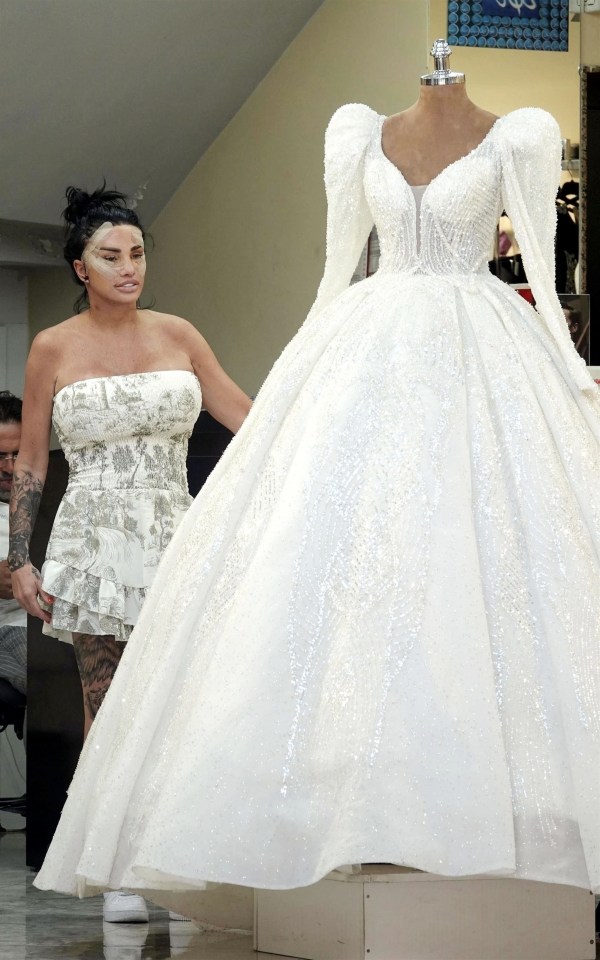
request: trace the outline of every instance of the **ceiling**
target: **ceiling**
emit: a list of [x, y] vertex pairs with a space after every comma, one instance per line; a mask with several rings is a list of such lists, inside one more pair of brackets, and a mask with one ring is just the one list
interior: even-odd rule
[[150, 224], [212, 141], [219, 134], [319, 6], [323, 0], [0, 0], [0, 178], [0, 220], [43, 225], [59, 224], [67, 184], [95, 188], [106, 177], [107, 183], [137, 197], [143, 220]]

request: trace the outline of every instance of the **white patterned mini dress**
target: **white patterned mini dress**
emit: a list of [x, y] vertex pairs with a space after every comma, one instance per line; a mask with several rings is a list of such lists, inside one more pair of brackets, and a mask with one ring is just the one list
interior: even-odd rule
[[53, 424], [69, 465], [69, 483], [55, 519], [42, 572], [43, 589], [55, 597], [51, 623], [43, 625], [45, 633], [70, 643], [73, 633], [113, 635], [120, 641], [128, 640], [161, 557], [178, 524], [191, 503], [187, 482], [186, 463], [188, 440], [201, 408], [201, 389], [195, 374], [181, 369], [85, 379], [63, 387], [54, 397]]

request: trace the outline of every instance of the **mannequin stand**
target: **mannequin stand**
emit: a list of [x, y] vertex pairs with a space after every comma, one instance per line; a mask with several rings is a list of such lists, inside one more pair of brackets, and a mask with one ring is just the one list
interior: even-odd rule
[[255, 891], [255, 950], [307, 960], [593, 960], [595, 953], [594, 896], [581, 888], [519, 880], [488, 878], [447, 878], [387, 865], [368, 865], [356, 874], [333, 872], [313, 886], [287, 891]]

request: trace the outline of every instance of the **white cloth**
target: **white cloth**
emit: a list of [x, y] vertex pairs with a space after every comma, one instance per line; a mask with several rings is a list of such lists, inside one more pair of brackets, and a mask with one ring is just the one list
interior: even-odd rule
[[[20, 606], [16, 600], [12, 600], [0, 599], [0, 627], [7, 626], [27, 626], [27, 615], [25, 610]], [[5, 560], [8, 554], [9, 546], [9, 504], [4, 502], [0, 502], [0, 560]]]
[[420, 254], [421, 234], [421, 204], [424, 196], [427, 189], [427, 185], [412, 185], [411, 189], [414, 197], [416, 214], [415, 218], [416, 236], [416, 246], [417, 254]]
[[[559, 176], [559, 132], [551, 116], [537, 109], [518, 110], [499, 120], [478, 147], [436, 176], [421, 200], [421, 246], [417, 251], [414, 195], [401, 173], [381, 152], [381, 117], [363, 105], [348, 105], [335, 114], [326, 136], [327, 264], [316, 303], [302, 328], [272, 369], [248, 419], [174, 535], [82, 756], [57, 832], [36, 885], [87, 894], [97, 886], [174, 889], [213, 881], [264, 887], [307, 885], [344, 863], [392, 862], [450, 876], [482, 873], [600, 888], [600, 396], [560, 324], [550, 278], [554, 194]], [[503, 207], [512, 217], [541, 314], [488, 273], [489, 243]], [[383, 253], [377, 275], [349, 288], [352, 271], [374, 220]]]

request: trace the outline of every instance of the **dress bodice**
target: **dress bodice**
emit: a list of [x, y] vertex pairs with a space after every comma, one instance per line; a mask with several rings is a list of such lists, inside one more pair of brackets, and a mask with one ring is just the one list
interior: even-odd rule
[[416, 272], [430, 274], [464, 274], [486, 271], [492, 250], [494, 232], [502, 207], [499, 151], [495, 142], [496, 124], [474, 150], [445, 168], [427, 186], [412, 188], [401, 172], [384, 153], [381, 142], [381, 133], [384, 117], [379, 117], [366, 151], [364, 171], [364, 186], [365, 196], [378, 232], [381, 253], [380, 270], [384, 272]]
[[574, 349], [554, 287], [554, 241], [556, 226], [555, 198], [560, 178], [561, 141], [559, 128], [551, 114], [536, 108], [518, 109], [498, 119], [480, 143], [472, 150], [442, 170], [424, 189], [419, 201], [399, 169], [384, 154], [380, 135], [385, 118], [363, 104], [348, 104], [335, 111], [325, 137], [325, 183], [328, 203], [325, 271], [308, 321], [316, 320], [347, 288], [373, 224], [377, 225], [381, 251], [380, 270], [366, 283], [389, 282], [389, 274], [420, 275], [430, 287], [438, 279], [446, 286], [436, 292], [446, 297], [456, 285], [475, 289], [483, 281], [490, 289], [495, 281], [487, 268], [497, 219], [503, 208], [511, 219], [538, 312], [556, 343], [567, 378], [579, 390], [596, 389], [583, 360]]
[[182, 370], [161, 371], [92, 378], [75, 382], [64, 387], [54, 397], [53, 424], [69, 464], [69, 484], [97, 489], [172, 488], [187, 490], [186, 471], [187, 442], [201, 409], [201, 394], [199, 382], [193, 373]]

